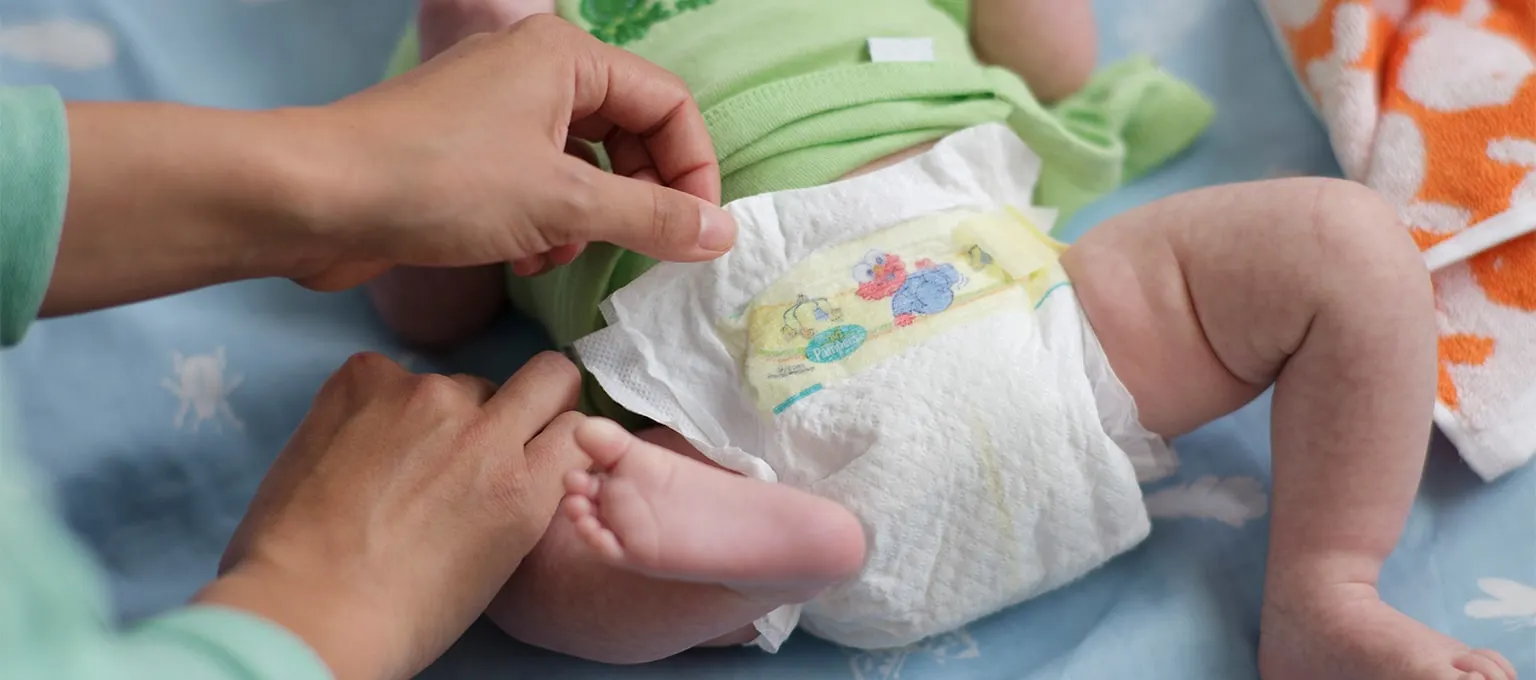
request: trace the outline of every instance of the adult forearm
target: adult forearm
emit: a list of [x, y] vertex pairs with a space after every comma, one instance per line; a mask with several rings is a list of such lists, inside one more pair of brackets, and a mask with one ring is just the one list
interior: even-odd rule
[[169, 104], [76, 103], [67, 106], [70, 153], [69, 191], [59, 252], [41, 313], [46, 316], [83, 312], [246, 278], [297, 275], [311, 259], [324, 256], [313, 245], [343, 184], [331, 175], [336, 143], [307, 122], [308, 111], [299, 109], [262, 112], [228, 111]]
[[[296, 583], [286, 576], [239, 571], [222, 577], [204, 588], [194, 599], [194, 605], [219, 607], [274, 624], [305, 644], [337, 680], [375, 680], [410, 675], [411, 639], [386, 639], [388, 626], [381, 625], [381, 617], [390, 615], [388, 611], [377, 611], [371, 608], [371, 603], [389, 601], [384, 594], [373, 594], [368, 598], [358, 597], [344, 578], [334, 578], [341, 583], [334, 587], [317, 587], [312, 583]], [[332, 574], [315, 574], [315, 581], [326, 581], [336, 576]]]

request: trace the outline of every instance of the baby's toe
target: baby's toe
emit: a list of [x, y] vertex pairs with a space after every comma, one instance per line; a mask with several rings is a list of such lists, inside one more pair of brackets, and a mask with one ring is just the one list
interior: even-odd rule
[[624, 552], [615, 534], [605, 526], [594, 516], [588, 515], [575, 523], [578, 535], [596, 552], [601, 556], [610, 561], [617, 562], [623, 560]]
[[600, 481], [598, 477], [585, 471], [570, 471], [564, 478], [565, 489], [568, 494], [592, 498], [596, 497], [600, 488]]
[[634, 436], [612, 421], [600, 418], [590, 418], [576, 429], [574, 437], [577, 444], [602, 470], [608, 470], [616, 466], [635, 440]]
[[573, 523], [579, 523], [585, 519], [594, 519], [595, 507], [591, 500], [585, 496], [572, 494], [565, 497], [561, 503], [561, 511]]

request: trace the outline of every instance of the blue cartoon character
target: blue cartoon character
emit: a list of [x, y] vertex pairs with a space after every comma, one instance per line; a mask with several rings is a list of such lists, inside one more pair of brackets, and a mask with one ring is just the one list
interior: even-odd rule
[[967, 281], [951, 264], [938, 265], [927, 259], [917, 261], [915, 271], [909, 274], [903, 261], [896, 254], [871, 251], [853, 268], [852, 275], [859, 284], [857, 294], [863, 299], [872, 301], [890, 298], [893, 318], [897, 327], [911, 326], [918, 315], [933, 315], [948, 309], [953, 303], [956, 289], [964, 286]]

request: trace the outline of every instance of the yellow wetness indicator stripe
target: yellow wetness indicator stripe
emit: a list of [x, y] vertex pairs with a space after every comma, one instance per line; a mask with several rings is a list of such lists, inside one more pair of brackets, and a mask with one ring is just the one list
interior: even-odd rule
[[927, 216], [814, 253], [754, 298], [743, 315], [724, 324], [726, 333], [737, 340], [746, 385], [763, 414], [776, 415], [831, 384], [956, 327], [1010, 306], [1037, 306], [1051, 290], [1068, 282], [1057, 261], [1065, 246], [1051, 239], [1022, 212], [1011, 208], [996, 212], [954, 211]]

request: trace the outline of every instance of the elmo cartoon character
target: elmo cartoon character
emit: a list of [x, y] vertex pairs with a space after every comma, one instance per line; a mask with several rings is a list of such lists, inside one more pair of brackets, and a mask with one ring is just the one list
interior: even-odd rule
[[872, 250], [852, 270], [853, 277], [859, 284], [857, 293], [862, 299], [873, 301], [890, 298], [893, 318], [898, 327], [910, 326], [918, 315], [934, 315], [952, 306], [955, 290], [965, 285], [966, 279], [950, 264], [937, 265], [929, 259], [921, 259], [916, 264], [916, 270], [909, 275], [899, 255]]

